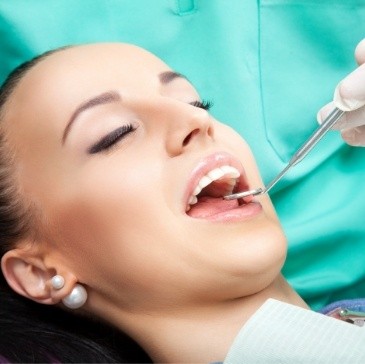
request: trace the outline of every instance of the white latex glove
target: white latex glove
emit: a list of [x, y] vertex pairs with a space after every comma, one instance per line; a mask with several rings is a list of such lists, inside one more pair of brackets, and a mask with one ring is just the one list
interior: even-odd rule
[[350, 111], [342, 116], [341, 120], [335, 125], [334, 129], [341, 130], [341, 134], [344, 141], [353, 146], [365, 146], [365, 63], [365, 38], [356, 46], [355, 57], [359, 67], [340, 82], [335, 89], [334, 97], [334, 101], [326, 105], [318, 113], [316, 118], [320, 124], [335, 106], [344, 111]]

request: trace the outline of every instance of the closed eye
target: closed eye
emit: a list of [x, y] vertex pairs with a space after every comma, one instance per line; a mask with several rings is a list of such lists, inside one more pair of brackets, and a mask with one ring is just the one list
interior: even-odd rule
[[95, 144], [88, 149], [88, 153], [91, 154], [99, 153], [99, 152], [108, 150], [109, 149], [114, 145], [124, 138], [129, 134], [133, 132], [137, 129], [137, 127], [132, 125], [133, 124], [127, 124], [120, 127], [108, 134]]
[[201, 108], [208, 111], [213, 106], [213, 102], [208, 100], [204, 100], [200, 101], [196, 100], [198, 101], [191, 102], [190, 105], [200, 108]]

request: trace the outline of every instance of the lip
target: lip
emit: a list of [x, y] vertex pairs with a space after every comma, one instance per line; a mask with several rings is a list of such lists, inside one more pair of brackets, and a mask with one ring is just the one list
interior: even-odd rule
[[262, 213], [262, 205], [256, 201], [249, 202], [251, 203], [238, 206], [232, 209], [228, 210], [203, 218], [205, 220], [215, 222], [240, 222], [248, 220]]
[[[240, 172], [240, 176], [237, 185], [239, 191], [249, 190], [249, 185], [244, 168], [241, 163], [241, 162], [228, 153], [224, 152], [217, 152], [200, 160], [197, 165], [193, 170], [188, 180], [183, 199], [183, 208], [185, 213], [186, 206], [188, 205], [189, 199], [200, 180], [204, 176], [213, 169], [221, 167], [225, 165], [231, 166], [235, 168]], [[244, 200], [249, 203], [252, 198], [251, 198]]]

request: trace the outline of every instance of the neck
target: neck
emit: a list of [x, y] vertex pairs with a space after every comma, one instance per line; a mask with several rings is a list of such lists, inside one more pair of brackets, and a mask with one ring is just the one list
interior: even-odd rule
[[295, 293], [280, 275], [271, 285], [256, 294], [210, 305], [179, 308], [179, 310], [164, 311], [158, 314], [119, 314], [116, 310], [109, 319], [126, 332], [141, 345], [155, 362], [199, 362], [206, 363], [224, 360], [235, 337], [243, 325], [268, 298], [272, 298], [302, 307], [308, 308], [304, 301]]

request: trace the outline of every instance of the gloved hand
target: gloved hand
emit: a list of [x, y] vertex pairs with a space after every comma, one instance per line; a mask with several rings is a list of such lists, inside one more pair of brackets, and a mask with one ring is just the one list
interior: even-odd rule
[[334, 129], [341, 130], [341, 134], [344, 141], [353, 146], [365, 146], [365, 38], [356, 46], [355, 57], [359, 67], [340, 82], [335, 89], [334, 97], [334, 101], [326, 105], [318, 113], [316, 118], [320, 124], [335, 106], [344, 111], [351, 111], [343, 115], [339, 122], [335, 125]]

